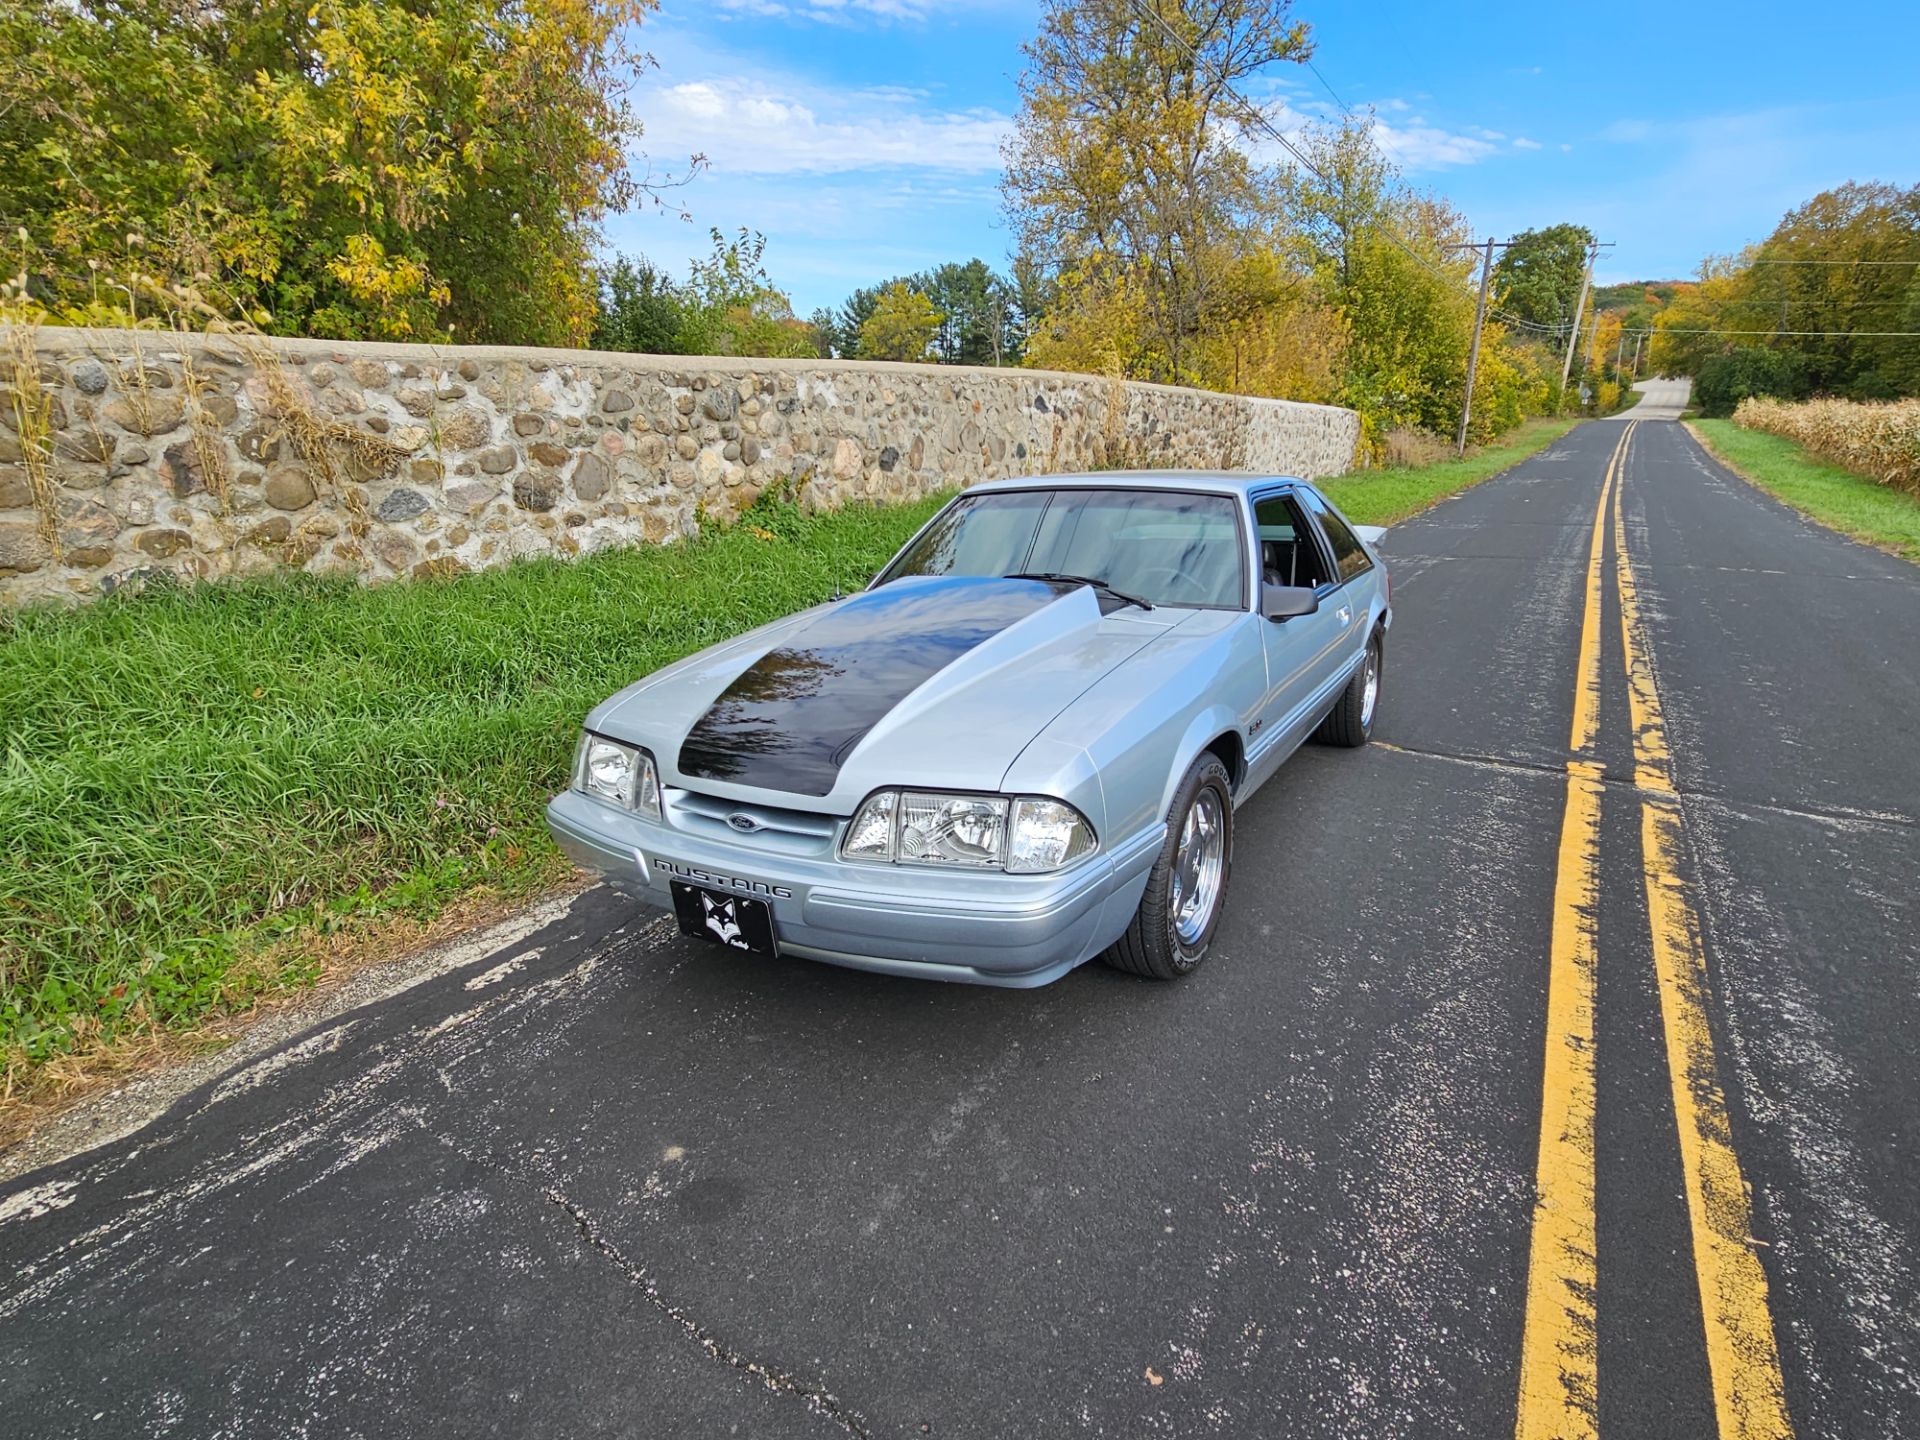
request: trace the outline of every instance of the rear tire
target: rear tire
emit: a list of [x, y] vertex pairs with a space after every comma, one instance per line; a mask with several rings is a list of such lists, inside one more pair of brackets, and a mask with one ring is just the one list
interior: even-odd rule
[[1230, 775], [1220, 759], [1209, 751], [1196, 759], [1183, 778], [1170, 807], [1166, 837], [1149, 876], [1141, 903], [1127, 931], [1101, 958], [1114, 968], [1156, 980], [1174, 980], [1192, 972], [1205, 959], [1224, 904], [1231, 869], [1233, 816]]
[[1368, 743], [1377, 711], [1382, 672], [1382, 643], [1377, 633], [1369, 639], [1364, 661], [1342, 692], [1334, 707], [1314, 733], [1313, 738], [1319, 743], [1348, 748], [1357, 748]]

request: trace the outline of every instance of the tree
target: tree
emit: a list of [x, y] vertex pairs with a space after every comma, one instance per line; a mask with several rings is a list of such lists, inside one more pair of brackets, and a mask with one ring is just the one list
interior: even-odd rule
[[1585, 277], [1588, 252], [1595, 236], [1585, 226], [1563, 223], [1517, 234], [1500, 254], [1492, 276], [1497, 308], [1540, 327], [1564, 327], [1571, 322]]
[[1140, 301], [1150, 342], [1127, 368], [1154, 378], [1179, 379], [1206, 309], [1214, 262], [1234, 249], [1234, 239], [1260, 229], [1266, 186], [1244, 143], [1254, 121], [1235, 87], [1277, 61], [1303, 62], [1310, 54], [1307, 26], [1291, 20], [1289, 0], [1153, 0], [1145, 16], [1132, 0], [1047, 0], [1038, 36], [1023, 47], [1027, 58], [1015, 131], [1006, 143], [1003, 191], [1024, 252], [1056, 276], [1074, 275], [1081, 296], [1096, 276], [1127, 284]]
[[935, 354], [942, 364], [997, 365], [1019, 359], [1017, 308], [1011, 284], [994, 273], [983, 260], [974, 259], [962, 264], [945, 264], [917, 278], [914, 288], [922, 290], [944, 317], [934, 341]]
[[1373, 116], [1348, 118], [1335, 126], [1309, 125], [1297, 143], [1306, 163], [1291, 165], [1282, 172], [1281, 183], [1290, 246], [1305, 267], [1319, 274], [1336, 299], [1343, 297], [1353, 282], [1356, 249], [1391, 220], [1390, 212], [1399, 174], [1373, 142]]
[[728, 356], [805, 357], [816, 353], [811, 326], [793, 316], [790, 298], [771, 283], [764, 266], [765, 236], [743, 228], [729, 241], [717, 229], [710, 231], [713, 251], [705, 260], [694, 260], [684, 294], [683, 320], [676, 344], [677, 353]]
[[600, 218], [648, 193], [626, 160], [638, 132], [624, 98], [638, 62], [623, 38], [651, 10], [654, 0], [258, 0], [226, 6], [195, 0], [70, 0], [56, 5], [0, 3], [0, 213], [27, 228], [38, 256], [36, 286], [55, 312], [95, 300], [96, 275], [136, 269], [159, 280], [198, 283], [286, 333], [569, 344], [586, 340], [596, 311], [592, 254]]
[[676, 346], [684, 321], [685, 301], [675, 283], [643, 257], [631, 258], [621, 255], [598, 275], [598, 310], [591, 343], [595, 349], [659, 354], [676, 353]]
[[1714, 417], [1730, 416], [1741, 400], [1754, 396], [1765, 396], [1791, 400], [1805, 397], [1808, 392], [1802, 365], [1795, 354], [1752, 345], [1738, 347], [1709, 357], [1701, 364], [1692, 396], [1704, 414]]
[[925, 294], [896, 281], [883, 291], [860, 332], [862, 355], [874, 359], [901, 361], [924, 361], [945, 318]]

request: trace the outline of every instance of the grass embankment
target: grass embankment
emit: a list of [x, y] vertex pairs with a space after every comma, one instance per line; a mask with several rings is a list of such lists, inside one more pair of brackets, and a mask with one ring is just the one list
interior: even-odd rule
[[1920, 498], [1816, 458], [1790, 440], [1735, 425], [1730, 419], [1700, 419], [1690, 422], [1690, 429], [1716, 457], [1743, 477], [1821, 525], [1920, 562]]
[[938, 502], [813, 517], [776, 509], [687, 544], [525, 564], [448, 581], [363, 588], [349, 581], [302, 578], [156, 590], [105, 599], [89, 608], [0, 614], [0, 837], [0, 1094], [10, 1093], [48, 1058], [189, 1027], [208, 1015], [311, 980], [339, 933], [395, 917], [425, 918], [483, 886], [511, 895], [546, 888], [568, 873], [541, 824], [544, 799], [563, 783], [579, 722], [591, 706], [628, 682], [682, 655], [865, 582]]
[[1547, 447], [1579, 423], [1577, 419], [1541, 419], [1528, 421], [1491, 446], [1472, 451], [1464, 457], [1421, 466], [1360, 471], [1321, 482], [1320, 488], [1355, 523], [1388, 526], [1430, 507], [1439, 500], [1485, 480]]

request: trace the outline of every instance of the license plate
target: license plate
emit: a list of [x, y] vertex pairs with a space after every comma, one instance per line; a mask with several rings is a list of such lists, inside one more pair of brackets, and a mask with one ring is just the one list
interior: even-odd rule
[[670, 888], [680, 928], [684, 934], [772, 958], [777, 954], [771, 911], [764, 901], [701, 888], [684, 882], [673, 881]]

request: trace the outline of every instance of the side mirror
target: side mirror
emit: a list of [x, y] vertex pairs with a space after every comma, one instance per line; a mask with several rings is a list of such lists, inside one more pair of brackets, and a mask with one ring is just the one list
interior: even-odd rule
[[1261, 612], [1267, 620], [1278, 622], [1298, 616], [1313, 614], [1318, 611], [1318, 598], [1314, 588], [1263, 584]]

